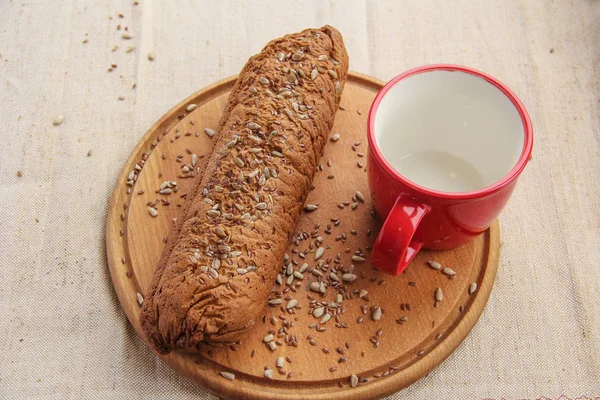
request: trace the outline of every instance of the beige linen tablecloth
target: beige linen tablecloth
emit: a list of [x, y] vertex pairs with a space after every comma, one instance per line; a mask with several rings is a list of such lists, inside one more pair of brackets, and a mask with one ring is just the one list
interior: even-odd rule
[[[1, 0], [0, 5], [0, 329], [0, 399], [87, 399], [98, 398], [207, 399], [210, 395], [174, 373], [147, 348], [125, 318], [112, 287], [105, 256], [104, 231], [109, 197], [124, 161], [146, 130], [174, 104], [205, 85], [237, 73], [250, 55], [256, 53], [272, 38], [308, 27], [332, 24], [342, 32], [351, 58], [351, 69], [386, 80], [402, 71], [421, 64], [444, 62], [464, 64], [486, 71], [508, 84], [528, 107], [536, 131], [534, 155], [500, 221], [503, 244], [496, 283], [485, 312], [465, 342], [431, 374], [390, 399], [516, 399], [600, 397], [600, 0], [424, 1], [304, 1], [300, 2], [216, 1], [114, 1]], [[126, 25], [134, 39], [121, 39]], [[57, 115], [65, 115], [62, 125], [52, 125]], [[148, 61], [148, 52], [155, 53], [155, 61]]]

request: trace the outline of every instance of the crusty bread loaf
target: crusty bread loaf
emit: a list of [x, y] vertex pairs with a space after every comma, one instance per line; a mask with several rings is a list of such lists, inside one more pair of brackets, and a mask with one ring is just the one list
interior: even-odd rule
[[319, 29], [310, 29], [274, 40], [247, 62], [231, 92], [205, 172], [191, 193], [163, 252], [141, 310], [141, 324], [151, 344], [163, 354], [177, 348], [195, 352], [201, 342], [224, 343], [234, 342], [252, 326], [265, 303], [282, 263], [289, 237], [293, 231], [310, 187], [315, 169], [332, 126], [348, 70], [348, 58], [340, 33], [329, 25]]

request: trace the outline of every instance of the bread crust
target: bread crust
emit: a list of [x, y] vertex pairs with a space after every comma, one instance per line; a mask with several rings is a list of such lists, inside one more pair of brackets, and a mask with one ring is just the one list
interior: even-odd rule
[[141, 325], [149, 342], [159, 353], [167, 353], [174, 349], [194, 352], [202, 342], [229, 343], [236, 341], [249, 329], [264, 306], [281, 266], [289, 238], [294, 229], [312, 182], [314, 171], [330, 132], [348, 72], [348, 57], [340, 33], [333, 27], [325, 26], [319, 29], [309, 29], [271, 41], [260, 53], [250, 58], [240, 74], [229, 97], [214, 143], [213, 152], [202, 167], [205, 172], [198, 177], [163, 251], [141, 309]]

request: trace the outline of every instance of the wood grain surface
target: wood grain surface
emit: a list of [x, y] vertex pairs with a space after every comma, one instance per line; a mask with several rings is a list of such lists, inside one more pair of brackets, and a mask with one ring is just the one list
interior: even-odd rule
[[[337, 291], [330, 287], [325, 297], [310, 291], [309, 284], [319, 279], [309, 272], [315, 264], [313, 252], [306, 252], [309, 240], [290, 245], [288, 253], [297, 266], [307, 262], [310, 267], [285, 295], [302, 306], [290, 312], [265, 305], [264, 317], [237, 345], [217, 348], [207, 347], [195, 355], [176, 353], [158, 356], [180, 373], [221, 397], [255, 399], [374, 399], [398, 391], [420, 378], [445, 359], [463, 340], [481, 315], [493, 286], [499, 257], [499, 231], [497, 222], [486, 232], [469, 244], [450, 251], [421, 251], [403, 274], [397, 277], [388, 276], [371, 267], [368, 262], [352, 262], [351, 257], [356, 248], [368, 253], [381, 224], [372, 211], [366, 176], [366, 121], [371, 101], [384, 82], [360, 74], [350, 73], [332, 133], [340, 133], [340, 140], [328, 143], [321, 161], [323, 169], [317, 172], [307, 203], [318, 204], [317, 211], [302, 213], [296, 232], [322, 236], [325, 249], [324, 259], [337, 256], [346, 268], [353, 263], [356, 280], [345, 285], [348, 294], [341, 303], [344, 311], [323, 324], [312, 315], [309, 295], [319, 302], [335, 302]], [[183, 166], [191, 163], [192, 153], [201, 161], [211, 153], [212, 141], [203, 128], [216, 129], [235, 76], [203, 89], [184, 100], [165, 115], [144, 135], [126, 163], [116, 185], [109, 210], [106, 235], [108, 262], [115, 290], [128, 319], [140, 335], [138, 293], [145, 293], [162, 249], [192, 180], [180, 178]], [[177, 181], [177, 192], [163, 195], [155, 192], [165, 180]], [[432, 259], [457, 272], [453, 278], [432, 268], [426, 263]], [[273, 352], [262, 340], [270, 331], [281, 344]], [[298, 347], [285, 345], [285, 336], [296, 335]], [[280, 374], [275, 364], [278, 357], [288, 358]], [[443, 301], [436, 302], [434, 292], [439, 287], [443, 293]], [[152, 217], [148, 211], [148, 204], [154, 204], [159, 215]], [[378, 307], [384, 312], [377, 322], [371, 316]], [[220, 371], [236, 375], [232, 382], [221, 376]], [[267, 367], [273, 370], [273, 379], [265, 379], [264, 372]], [[358, 386], [350, 387], [352, 374], [358, 377]], [[357, 201], [356, 190], [364, 194], [365, 202]], [[477, 290], [470, 295], [469, 285], [477, 283]], [[358, 296], [361, 289], [369, 292], [363, 299]], [[285, 276], [283, 286], [274, 285], [275, 290], [286, 289]], [[286, 332], [281, 331], [285, 320]]]

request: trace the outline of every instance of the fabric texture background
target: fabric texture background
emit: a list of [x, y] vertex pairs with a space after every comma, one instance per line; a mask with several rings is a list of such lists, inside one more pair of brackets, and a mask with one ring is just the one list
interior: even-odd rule
[[[483, 315], [463, 344], [431, 374], [389, 399], [475, 399], [600, 398], [600, 0], [415, 1], [353, 1], [307, 0], [299, 2], [156, 0], [89, 1], [0, 0], [0, 269], [0, 399], [61, 399], [206, 399], [212, 396], [174, 373], [147, 348], [127, 321], [112, 287], [105, 255], [104, 229], [109, 199], [121, 167], [139, 139], [159, 117], [186, 96], [215, 81], [238, 73], [249, 56], [259, 51], [272, 37], [330, 23], [343, 33], [351, 60], [351, 69], [386, 80], [407, 69], [422, 64], [443, 62], [469, 65], [498, 77], [515, 91], [530, 111], [535, 131], [534, 154], [500, 220], [503, 245], [496, 284]], [[122, 40], [116, 24], [127, 25], [134, 39]], [[58, 127], [51, 122], [61, 113], [65, 119]], [[146, 56], [150, 51], [157, 56], [151, 63]], [[111, 63], [118, 64], [113, 72], [106, 72]]]

